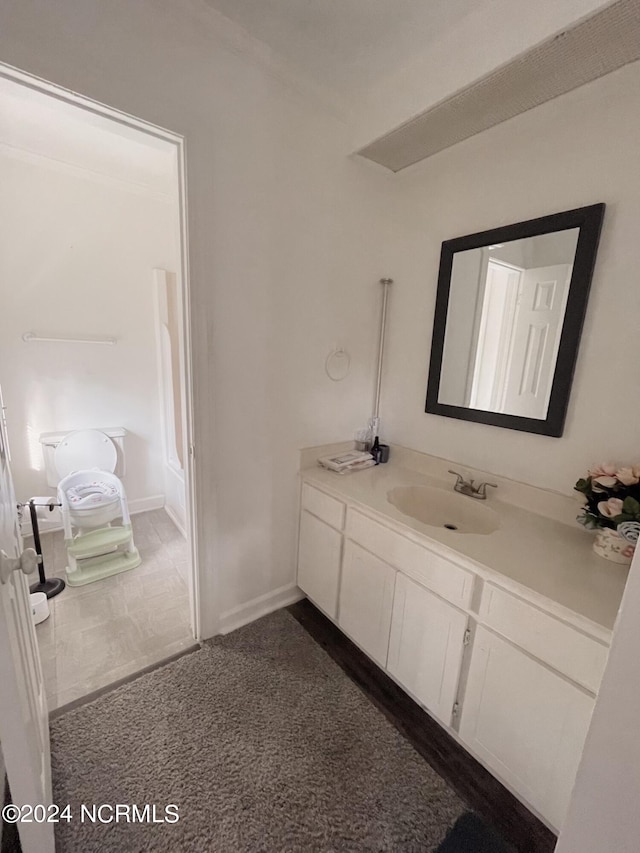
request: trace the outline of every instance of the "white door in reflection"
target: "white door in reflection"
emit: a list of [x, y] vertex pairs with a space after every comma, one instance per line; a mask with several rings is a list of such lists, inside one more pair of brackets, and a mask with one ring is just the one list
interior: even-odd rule
[[540, 419], [546, 418], [572, 269], [572, 263], [525, 269], [489, 257], [468, 404], [474, 408]]
[[524, 269], [492, 258], [488, 258], [486, 276], [475, 355], [469, 404], [473, 408], [495, 411], [502, 411], [509, 357], [511, 351], [514, 326], [520, 283]]

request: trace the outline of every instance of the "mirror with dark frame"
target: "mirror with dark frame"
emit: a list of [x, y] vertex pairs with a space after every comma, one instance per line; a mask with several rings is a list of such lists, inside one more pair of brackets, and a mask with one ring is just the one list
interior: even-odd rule
[[605, 207], [597, 204], [446, 241], [442, 245], [425, 412], [550, 436], [562, 434]]

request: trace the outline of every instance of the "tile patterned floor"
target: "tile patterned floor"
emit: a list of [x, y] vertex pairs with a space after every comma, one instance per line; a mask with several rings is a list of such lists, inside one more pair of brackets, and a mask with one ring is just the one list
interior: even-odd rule
[[[50, 617], [36, 627], [50, 711], [194, 644], [189, 622], [187, 544], [163, 509], [132, 516], [135, 540], [143, 562], [136, 569], [80, 587], [66, 587], [61, 594], [50, 600]], [[42, 535], [43, 553], [47, 575], [65, 578], [66, 556], [62, 532]]]

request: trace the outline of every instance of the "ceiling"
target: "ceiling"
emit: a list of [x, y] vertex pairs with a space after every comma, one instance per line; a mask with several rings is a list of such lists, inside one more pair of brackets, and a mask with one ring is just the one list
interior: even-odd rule
[[359, 153], [379, 164], [398, 171], [474, 135], [640, 59], [640, 0], [616, 0], [563, 32], [528, 50], [481, 79], [366, 146]]
[[211, 6], [268, 46], [316, 84], [333, 91], [345, 98], [361, 96], [372, 89], [384, 78], [398, 72], [424, 51], [426, 46], [478, 7], [478, 0], [204, 0]]
[[150, 135], [17, 83], [0, 76], [0, 157], [36, 158], [54, 168], [67, 166], [125, 183], [142, 191], [168, 196], [176, 193], [176, 172], [174, 148], [171, 144]]

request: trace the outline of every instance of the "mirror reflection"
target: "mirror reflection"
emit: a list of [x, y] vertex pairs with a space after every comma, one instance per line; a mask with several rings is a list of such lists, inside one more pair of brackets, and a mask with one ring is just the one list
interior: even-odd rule
[[543, 420], [547, 416], [580, 228], [575, 228], [455, 252], [453, 258], [440, 379], [437, 402], [442, 404]]

